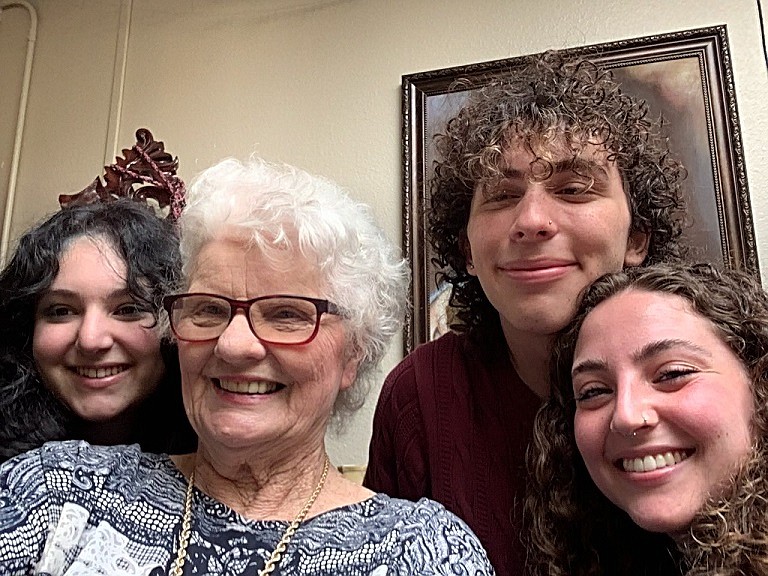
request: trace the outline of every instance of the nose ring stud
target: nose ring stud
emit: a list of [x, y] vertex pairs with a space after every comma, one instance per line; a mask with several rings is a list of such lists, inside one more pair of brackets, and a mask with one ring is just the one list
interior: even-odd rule
[[642, 413], [641, 416], [642, 416], [643, 424], [644, 426], [648, 424], [648, 417], [644, 414], [646, 413]]
[[552, 225], [552, 221], [550, 219], [548, 222], [548, 225], [552, 226], [550, 225]]

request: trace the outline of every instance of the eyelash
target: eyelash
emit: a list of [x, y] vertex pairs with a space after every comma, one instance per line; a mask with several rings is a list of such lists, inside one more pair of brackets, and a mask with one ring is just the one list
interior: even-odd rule
[[[131, 317], [137, 317], [151, 313], [151, 310], [139, 303], [135, 302], [121, 304], [116, 307], [112, 313], [114, 316], [131, 319]], [[79, 312], [70, 306], [63, 304], [51, 304], [43, 309], [41, 315], [45, 318], [54, 320], [58, 319], [62, 319], [68, 316], [77, 315]]]
[[149, 312], [149, 310], [145, 307], [139, 304], [134, 302], [135, 303], [124, 304], [120, 306], [115, 310], [115, 314], [123, 316], [128, 315], [137, 315]]
[[514, 190], [510, 188], [502, 187], [494, 189], [486, 196], [486, 201], [490, 203], [505, 201], [512, 199], [516, 199], [522, 197], [523, 193]]
[[[663, 370], [654, 380], [654, 383], [674, 382], [691, 376], [699, 372], [697, 369], [689, 367], [674, 367]], [[578, 403], [594, 399], [606, 393], [612, 393], [611, 388], [595, 385], [574, 396], [574, 400]]]
[[674, 368], [665, 369], [656, 380], [658, 382], [673, 380], [689, 376], [698, 372], [696, 369], [688, 367], [678, 367]]
[[593, 399], [598, 397], [602, 395], [607, 392], [611, 390], [605, 387], [594, 386], [576, 395], [574, 399], [577, 403]]
[[576, 196], [585, 194], [591, 190], [591, 187], [587, 186], [579, 185], [568, 185], [562, 187], [557, 190], [557, 193], [560, 194], [570, 196]]
[[45, 308], [42, 313], [43, 316], [47, 318], [59, 318], [70, 315], [72, 312], [71, 308], [67, 306], [59, 304], [55, 304]]

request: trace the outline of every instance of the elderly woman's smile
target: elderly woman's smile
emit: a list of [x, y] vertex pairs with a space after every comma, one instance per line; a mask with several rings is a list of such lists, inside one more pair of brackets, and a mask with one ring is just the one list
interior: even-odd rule
[[228, 379], [212, 378], [214, 385], [221, 390], [237, 394], [258, 395], [271, 394], [285, 387], [282, 384], [271, 382], [255, 380], [232, 380]]

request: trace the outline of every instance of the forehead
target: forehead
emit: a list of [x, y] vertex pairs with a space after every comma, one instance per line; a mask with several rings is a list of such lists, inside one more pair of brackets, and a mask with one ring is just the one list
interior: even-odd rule
[[[278, 245], [266, 244], [254, 241], [245, 234], [227, 233], [214, 238], [203, 245], [190, 271], [189, 284], [201, 285], [225, 288], [236, 285], [247, 290], [268, 291], [276, 293], [296, 293], [313, 296], [323, 284], [320, 269], [316, 262], [302, 253], [293, 239], [288, 243], [282, 242]], [[303, 294], [311, 288], [311, 294]]]
[[611, 152], [599, 144], [587, 142], [577, 146], [568, 144], [564, 138], [535, 143], [517, 137], [512, 139], [504, 146], [500, 167], [503, 172], [543, 178], [555, 173], [570, 170], [597, 176], [611, 177], [619, 175], [618, 167], [611, 157]]
[[713, 345], [726, 345], [717, 328], [710, 320], [694, 310], [689, 301], [682, 297], [674, 294], [633, 289], [628, 289], [610, 297], [596, 306], [586, 317], [580, 329], [575, 351], [575, 358], [584, 355], [600, 356], [611, 353], [630, 354], [652, 341], [682, 339]]
[[117, 252], [107, 238], [100, 236], [80, 236], [73, 239], [64, 246], [59, 257], [59, 271], [53, 283], [59, 282], [74, 275], [89, 276], [93, 278], [112, 278], [124, 284], [126, 265], [123, 259]]

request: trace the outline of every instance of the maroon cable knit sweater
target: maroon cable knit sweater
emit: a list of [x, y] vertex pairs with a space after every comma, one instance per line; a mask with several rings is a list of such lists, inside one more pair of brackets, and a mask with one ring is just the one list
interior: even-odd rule
[[386, 378], [375, 413], [368, 466], [364, 484], [372, 490], [411, 500], [428, 497], [440, 502], [465, 521], [478, 536], [499, 576], [519, 576], [524, 574], [525, 550], [520, 538], [525, 482], [525, 450], [532, 437], [533, 418], [542, 401], [518, 378], [504, 347], [496, 343], [482, 350], [465, 336], [450, 333], [419, 347], [402, 361]]

